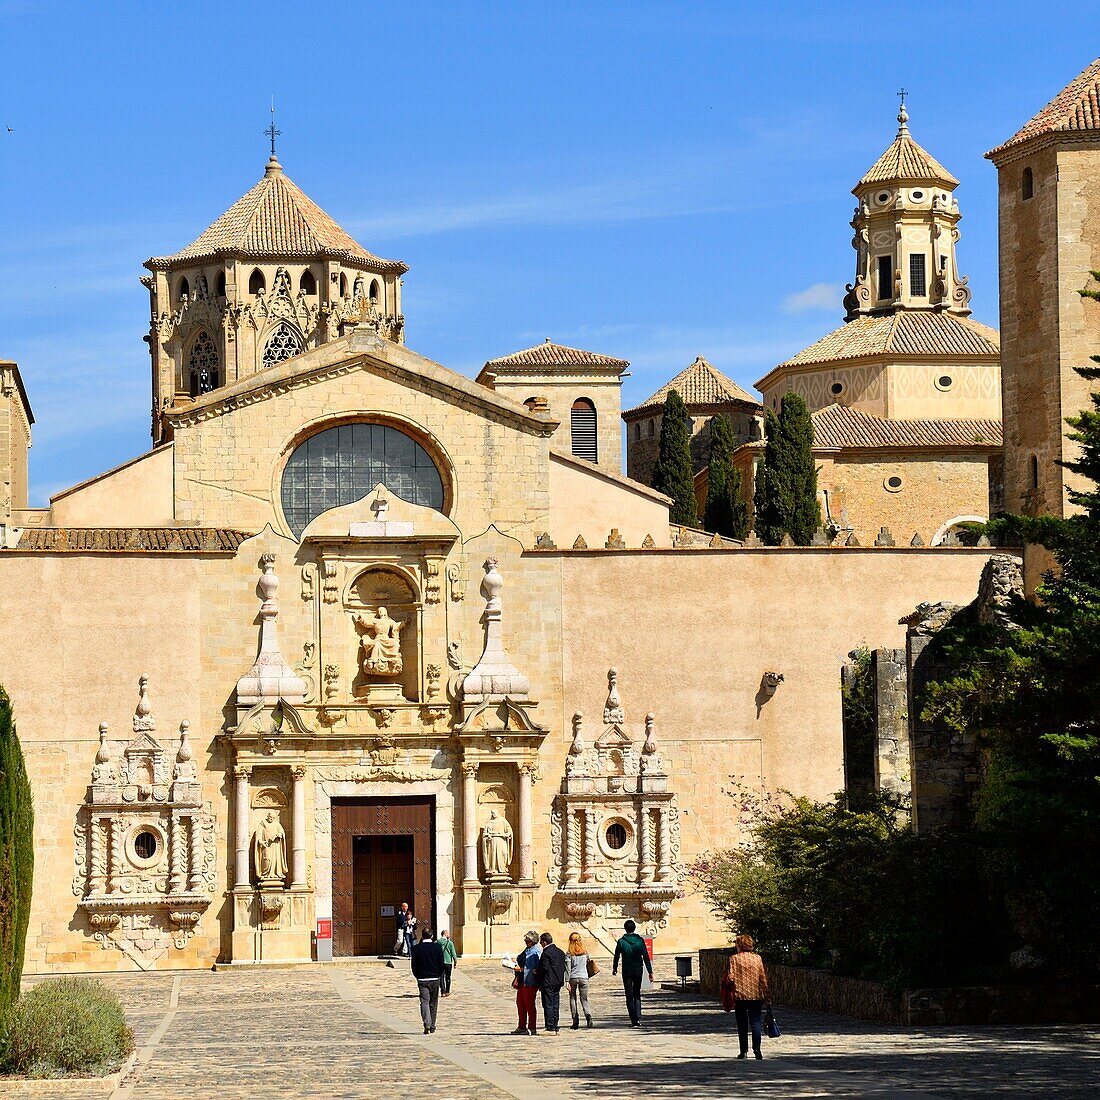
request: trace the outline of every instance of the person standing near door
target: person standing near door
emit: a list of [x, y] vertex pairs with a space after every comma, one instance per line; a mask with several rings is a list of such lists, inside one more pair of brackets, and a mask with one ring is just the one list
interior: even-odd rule
[[540, 938], [541, 954], [536, 970], [536, 978], [541, 994], [544, 1018], [544, 1032], [557, 1036], [559, 1032], [560, 994], [564, 983], [568, 964], [565, 953], [553, 943], [552, 936], [548, 933], [543, 933]]
[[411, 949], [411, 971], [418, 984], [421, 1015], [425, 1034], [435, 1033], [436, 1025], [440, 987], [444, 969], [443, 949], [435, 940], [433, 931], [427, 927], [423, 927], [421, 933], [420, 941]]
[[395, 914], [396, 936], [394, 948], [394, 954], [400, 956], [408, 953], [411, 946], [406, 936], [408, 921], [411, 914], [408, 901], [403, 901]]
[[624, 925], [625, 935], [618, 940], [614, 954], [612, 973], [617, 974], [621, 962], [624, 988], [631, 1025], [635, 1027], [640, 1026], [641, 1016], [641, 988], [643, 969], [647, 971], [652, 983], [653, 977], [652, 963], [644, 940], [636, 934], [636, 923], [628, 919]]
[[457, 964], [458, 959], [456, 947], [445, 929], [440, 932], [440, 945], [443, 952], [444, 964], [444, 969], [441, 984], [441, 995], [448, 998], [451, 994], [451, 982], [453, 969]]

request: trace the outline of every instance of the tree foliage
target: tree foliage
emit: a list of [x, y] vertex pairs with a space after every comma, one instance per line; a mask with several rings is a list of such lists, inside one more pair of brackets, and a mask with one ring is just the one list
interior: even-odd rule
[[0, 1022], [18, 995], [23, 965], [24, 948], [30, 908], [33, 868], [33, 813], [31, 792], [13, 719], [10, 698], [0, 687]]
[[751, 525], [747, 504], [741, 497], [742, 480], [740, 472], [731, 460], [737, 444], [734, 428], [726, 416], [718, 414], [709, 421], [710, 443], [708, 474], [708, 489], [704, 510], [703, 525], [705, 529], [727, 537], [740, 539], [747, 535]]
[[691, 435], [687, 410], [679, 393], [673, 388], [666, 398], [662, 419], [657, 460], [653, 472], [653, 487], [673, 499], [673, 504], [670, 510], [670, 522], [677, 525], [694, 526], [697, 522], [697, 509], [694, 486], [694, 470], [690, 450]]
[[778, 415], [770, 410], [766, 417], [764, 458], [758, 473], [755, 501], [756, 513], [756, 534], [768, 545], [778, 545], [787, 533], [797, 545], [809, 545], [821, 522], [820, 507], [817, 497], [817, 473], [812, 453], [813, 426], [804, 398], [790, 391], [783, 397]]

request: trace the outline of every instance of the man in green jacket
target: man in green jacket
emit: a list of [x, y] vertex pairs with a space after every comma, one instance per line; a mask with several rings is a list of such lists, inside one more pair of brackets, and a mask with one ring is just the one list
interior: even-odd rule
[[612, 975], [617, 973], [621, 962], [624, 988], [631, 1025], [635, 1027], [640, 1026], [641, 1016], [641, 987], [643, 968], [648, 972], [651, 983], [653, 979], [652, 963], [644, 940], [635, 933], [636, 925], [634, 921], [627, 920], [624, 926], [626, 934], [617, 941], [613, 962]]
[[443, 997], [449, 997], [451, 993], [451, 983], [453, 967], [457, 965], [458, 957], [456, 948], [453, 941], [449, 936], [447, 931], [443, 930], [440, 934], [440, 944], [442, 948], [444, 964], [440, 990]]

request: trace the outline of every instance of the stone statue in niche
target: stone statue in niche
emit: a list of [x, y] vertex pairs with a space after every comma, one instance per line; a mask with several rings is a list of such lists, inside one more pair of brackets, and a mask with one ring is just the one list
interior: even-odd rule
[[482, 832], [482, 856], [487, 879], [491, 881], [509, 880], [513, 855], [513, 831], [505, 818], [499, 816], [497, 810], [492, 809]]
[[274, 811], [269, 811], [262, 819], [256, 831], [254, 839], [254, 857], [257, 876], [262, 884], [283, 884], [287, 878], [288, 870], [285, 833]]
[[362, 670], [366, 675], [393, 676], [400, 674], [403, 667], [400, 649], [400, 634], [406, 622], [392, 619], [385, 607], [379, 607], [372, 615], [357, 615], [355, 621], [363, 631], [360, 644], [362, 652]]

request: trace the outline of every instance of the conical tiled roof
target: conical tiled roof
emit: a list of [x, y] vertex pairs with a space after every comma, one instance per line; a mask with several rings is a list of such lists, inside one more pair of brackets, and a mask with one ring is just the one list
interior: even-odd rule
[[193, 263], [221, 256], [243, 256], [251, 258], [312, 258], [320, 256], [365, 264], [375, 270], [402, 273], [409, 269], [402, 262], [383, 259], [365, 250], [285, 175], [278, 161], [273, 156], [269, 161], [263, 178], [188, 246], [171, 256], [154, 258], [147, 267], [170, 267], [187, 262]]
[[624, 416], [664, 404], [670, 391], [675, 389], [689, 408], [694, 405], [714, 406], [733, 401], [759, 405], [759, 401], [713, 366], [703, 356], [698, 356], [691, 364], [642, 403], [624, 412]]
[[903, 104], [898, 116], [899, 128], [896, 138], [860, 180], [853, 192], [867, 185], [898, 182], [938, 182], [949, 188], [957, 186], [959, 181], [938, 162], [911, 137], [908, 127], [908, 114]]
[[1006, 142], [987, 153], [987, 157], [994, 157], [1003, 151], [1040, 135], [1058, 132], [1089, 131], [1100, 131], [1100, 57], [1094, 61]]

